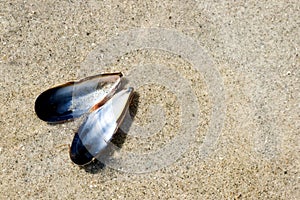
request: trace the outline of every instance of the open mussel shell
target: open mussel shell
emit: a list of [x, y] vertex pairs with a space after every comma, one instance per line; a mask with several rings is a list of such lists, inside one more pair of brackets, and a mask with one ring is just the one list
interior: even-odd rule
[[70, 158], [75, 164], [82, 165], [88, 164], [90, 162], [96, 157], [97, 158], [101, 153], [108, 145], [108, 143], [112, 138], [115, 133], [122, 122], [128, 109], [133, 93], [133, 88], [129, 88], [121, 91], [116, 94], [109, 100], [103, 105], [95, 106], [93, 111], [89, 114], [75, 135], [70, 149]]
[[40, 119], [49, 123], [57, 123], [69, 120], [75, 118], [79, 117], [90, 110], [96, 104], [104, 104], [115, 92], [120, 84], [122, 73], [118, 72], [119, 73], [109, 73], [101, 74], [85, 78], [78, 81], [68, 82], [64, 84], [51, 88], [45, 91], [38, 96], [35, 102], [35, 111], [37, 115]]

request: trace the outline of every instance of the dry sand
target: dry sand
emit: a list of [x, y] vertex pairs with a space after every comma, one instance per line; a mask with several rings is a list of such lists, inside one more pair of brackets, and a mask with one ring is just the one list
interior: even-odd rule
[[[299, 179], [300, 81], [300, 3], [296, 1], [230, 1], [219, 3], [212, 1], [111, 1], [30, 1], [1, 1], [0, 12], [0, 116], [0, 159], [0, 199], [170, 199], [300, 199]], [[181, 135], [181, 140], [191, 142], [186, 152], [181, 155], [179, 145], [173, 146], [174, 155], [168, 157], [157, 163], [148, 160], [148, 172], [142, 173], [144, 168], [132, 165], [122, 171], [118, 170], [118, 165], [102, 167], [98, 162], [81, 169], [69, 160], [68, 148], [78, 124], [72, 122], [53, 126], [38, 119], [34, 111], [35, 98], [43, 91], [54, 85], [78, 78], [87, 70], [87, 75], [91, 75], [88, 66], [82, 64], [90, 53], [104, 42], [127, 31], [141, 29], [158, 28], [154, 30], [170, 30], [193, 39], [207, 54], [213, 63], [212, 69], [219, 73], [220, 83], [224, 90], [224, 99], [216, 99], [227, 108], [214, 111], [225, 114], [223, 129], [212, 137], [208, 136], [211, 124], [221, 117], [211, 115], [215, 102], [213, 94], [221, 88], [216, 86], [214, 91], [210, 91], [209, 78], [214, 77], [197, 70], [189, 60], [170, 52], [159, 49], [142, 49], [130, 52], [97, 70], [92, 70], [94, 74], [106, 71], [122, 71], [126, 75], [135, 74], [141, 80], [147, 76], [130, 70], [132, 66], [142, 65], [163, 66], [180, 75], [190, 86], [197, 108], [192, 107], [187, 99], [185, 108], [178, 102], [185, 97], [176, 95], [172, 89], [162, 86], [163, 83], [149, 84], [135, 88], [140, 97], [136, 100], [138, 106], [134, 123], [146, 126], [150, 123], [163, 121], [162, 127], [149, 137], [127, 136], [120, 151], [147, 155], [163, 148], [167, 143], [180, 134], [178, 130], [186, 124], [193, 126], [194, 122], [192, 118], [190, 123], [180, 120], [191, 112], [183, 113], [191, 107], [197, 112], [196, 131], [186, 138]], [[158, 109], [150, 112], [153, 104], [159, 104], [164, 110], [163, 116], [158, 114]], [[166, 75], [167, 71], [161, 70], [159, 76], [167, 78], [174, 77]], [[188, 53], [191, 49], [184, 49], [183, 54]], [[175, 87], [177, 82], [173, 80], [175, 91], [180, 91]], [[97, 51], [98, 57], [102, 60], [101, 53]], [[206, 143], [206, 149], [199, 150]], [[129, 79], [128, 85], [135, 80]], [[154, 126], [148, 126], [149, 131]], [[171, 160], [170, 165], [164, 166]], [[162, 168], [154, 170], [158, 166]]]

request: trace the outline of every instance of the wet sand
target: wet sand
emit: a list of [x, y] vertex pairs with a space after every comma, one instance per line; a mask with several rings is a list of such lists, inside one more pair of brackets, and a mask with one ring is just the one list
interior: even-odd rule
[[[18, 1], [12, 2], [2, 1], [0, 11], [0, 117], [0, 156], [1, 160], [0, 199], [180, 199], [299, 199], [299, 149], [300, 47], [300, 5], [298, 1], [290, 2], [280, 1], [262, 2], [258, 1], [217, 3], [209, 1], [199, 2], [165, 1], [161, 3], [154, 1], [139, 2], [131, 1], [110, 2], [93, 0], [81, 2], [73, 1]], [[80, 123], [76, 121], [55, 125], [50, 125], [38, 119], [34, 111], [35, 98], [43, 91], [55, 85], [94, 74], [121, 70], [127, 78], [127, 86], [135, 86], [136, 96], [130, 108], [134, 119], [130, 128], [118, 134], [115, 143], [122, 148], [111, 156], [116, 160], [104, 165], [99, 161], [82, 168], [72, 163], [69, 157], [69, 146]], [[110, 62], [104, 61], [111, 55]], [[198, 50], [204, 53], [199, 56]]]

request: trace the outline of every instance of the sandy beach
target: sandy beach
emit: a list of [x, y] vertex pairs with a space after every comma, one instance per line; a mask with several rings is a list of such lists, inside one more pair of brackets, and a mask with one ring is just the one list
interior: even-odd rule
[[[223, 1], [219, 3], [215, 1], [75, 1], [8, 1], [2, 0], [0, 8], [0, 160], [0, 199], [293, 199], [300, 199], [300, 151], [299, 147], [300, 125], [300, 3], [296, 1]], [[52, 126], [36, 117], [34, 107], [37, 96], [55, 85], [101, 73], [121, 71], [124, 75], [123, 87], [135, 87], [135, 96], [124, 122], [111, 144], [115, 149], [110, 157], [99, 158], [85, 167], [79, 167], [70, 161], [69, 150], [74, 135], [81, 123], [81, 119]]]

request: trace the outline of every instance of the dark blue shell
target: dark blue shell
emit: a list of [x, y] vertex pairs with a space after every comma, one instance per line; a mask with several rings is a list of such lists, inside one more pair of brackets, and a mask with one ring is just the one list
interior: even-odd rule
[[[77, 115], [70, 110], [68, 109], [71, 105], [73, 90], [72, 92], [72, 87], [74, 84], [74, 82], [69, 82], [69, 83], [53, 88], [50, 89], [46, 91], [39, 95], [35, 102], [35, 111], [37, 115], [41, 120], [46, 121], [51, 123], [63, 121], [78, 117], [83, 113], [77, 113]], [[69, 87], [69, 89], [64, 89], [64, 93], [60, 93], [59, 91], [67, 87]]]
[[[101, 74], [93, 76], [74, 82], [69, 82], [47, 90], [38, 96], [35, 102], [35, 111], [37, 115], [40, 119], [49, 123], [58, 123], [72, 119], [77, 118], [86, 113], [94, 106], [94, 102], [101, 103], [101, 101], [105, 101], [108, 96], [112, 95], [117, 89], [120, 83], [120, 80], [122, 76], [122, 73], [118, 72], [116, 73], [109, 73]], [[107, 93], [102, 96], [95, 95], [95, 100], [94, 98], [92, 102], [88, 95], [93, 94], [102, 90], [106, 85], [112, 83], [113, 85], [105, 90]], [[76, 102], [74, 106], [74, 101]]]
[[103, 105], [101, 105], [88, 115], [83, 123], [82, 123], [74, 137], [70, 150], [70, 157], [72, 161], [76, 164], [80, 165], [84, 165], [90, 163], [93, 159], [97, 157], [108, 147], [108, 143], [112, 138], [119, 126], [120, 126], [129, 107], [129, 104], [132, 98], [133, 92], [133, 88], [128, 88], [117, 93], [109, 100]]
[[93, 159], [93, 157], [84, 146], [77, 132], [74, 136], [70, 150], [70, 157], [73, 162], [78, 165], [84, 165], [90, 163]]

